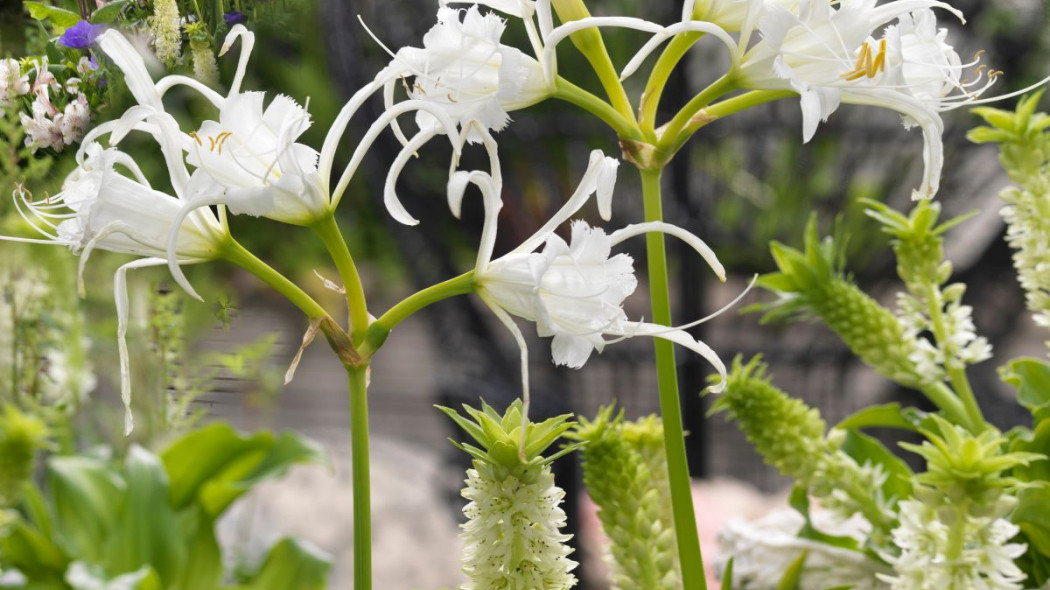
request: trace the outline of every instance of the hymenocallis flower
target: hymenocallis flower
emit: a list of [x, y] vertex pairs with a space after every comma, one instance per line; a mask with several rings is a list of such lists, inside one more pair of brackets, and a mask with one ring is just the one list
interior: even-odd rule
[[804, 141], [810, 141], [821, 121], [827, 119], [842, 103], [875, 106], [894, 110], [903, 116], [906, 127], [919, 126], [923, 131], [925, 169], [921, 185], [913, 193], [914, 198], [934, 197], [938, 189], [943, 165], [942, 122], [939, 112], [1000, 98], [977, 100], [994, 82], [1000, 72], [988, 71], [977, 59], [965, 64], [946, 40], [946, 30], [938, 29], [933, 7], [947, 10], [962, 20], [961, 12], [937, 0], [899, 0], [876, 6], [876, 0], [843, 0], [836, 4], [818, 0], [799, 0], [796, 7], [788, 3], [763, 9], [757, 27], [763, 38], [744, 54], [734, 76], [742, 85], [749, 88], [792, 90], [801, 96]]
[[458, 216], [467, 184], [476, 184], [485, 201], [485, 222], [475, 270], [479, 296], [515, 336], [521, 350], [523, 387], [528, 397], [527, 348], [523, 335], [511, 316], [516, 316], [535, 323], [539, 337], [552, 337], [552, 354], [555, 364], [581, 368], [596, 349], [600, 353], [606, 344], [637, 336], [648, 336], [666, 339], [686, 347], [707, 359], [724, 378], [726, 369], [715, 352], [682, 329], [629, 320], [623, 309], [623, 302], [637, 287], [632, 258], [625, 254], [612, 255], [612, 248], [629, 238], [652, 232], [663, 232], [684, 240], [704, 258], [723, 281], [725, 271], [709, 247], [696, 236], [674, 225], [658, 222], [630, 225], [610, 234], [579, 221], [573, 224], [571, 242], [566, 242], [554, 232], [564, 222], [569, 220], [596, 193], [600, 215], [607, 220], [611, 215], [611, 198], [619, 162], [595, 149], [580, 185], [562, 208], [530, 238], [506, 255], [492, 261], [497, 215], [502, 204], [499, 195], [502, 185], [497, 161], [493, 160], [493, 173], [459, 171], [453, 174], [449, 183], [449, 201], [454, 215]]
[[[21, 187], [14, 194], [16, 207], [25, 221], [44, 237], [31, 239], [3, 236], [3, 240], [64, 245], [80, 255], [78, 277], [81, 276], [92, 251], [99, 249], [140, 257], [118, 268], [113, 279], [118, 322], [118, 336], [121, 376], [121, 394], [126, 408], [125, 429], [129, 433], [134, 425], [130, 411], [130, 359], [125, 337], [127, 328], [128, 302], [126, 276], [127, 270], [169, 264], [167, 238], [181, 209], [179, 198], [153, 189], [131, 156], [114, 148], [103, 149], [96, 141], [83, 145], [81, 164], [67, 177], [59, 194], [39, 199]], [[229, 237], [228, 231], [211, 210], [195, 211], [178, 230], [173, 264], [178, 265], [207, 261], [217, 257], [220, 249]], [[83, 290], [83, 280], [78, 278], [79, 288]]]

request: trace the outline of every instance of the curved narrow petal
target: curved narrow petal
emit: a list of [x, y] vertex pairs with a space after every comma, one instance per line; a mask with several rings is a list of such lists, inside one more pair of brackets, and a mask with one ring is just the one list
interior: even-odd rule
[[414, 110], [420, 110], [428, 112], [436, 118], [449, 138], [453, 143], [453, 151], [458, 154], [459, 149], [454, 140], [458, 134], [458, 130], [455, 124], [443, 109], [436, 105], [419, 100], [408, 100], [397, 104], [382, 114], [371, 126], [359, 143], [332, 194], [332, 202], [331, 206], [333, 210], [337, 207], [345, 190], [368, 150], [382, 131], [401, 115]]
[[663, 339], [678, 344], [695, 352], [707, 360], [719, 373], [721, 380], [719, 384], [710, 388], [711, 392], [718, 393], [724, 390], [726, 382], [727, 371], [725, 366], [717, 354], [705, 343], [694, 338], [684, 331], [670, 329], [664, 326], [641, 322], [626, 322], [625, 333], [634, 336], [649, 336]]
[[451, 211], [456, 218], [460, 218], [462, 202], [468, 184], [475, 184], [482, 193], [484, 204], [484, 221], [475, 268], [476, 276], [481, 277], [489, 265], [494, 250], [499, 211], [502, 207], [502, 201], [500, 197], [500, 186], [489, 174], [481, 171], [459, 171], [450, 176], [448, 184], [448, 198]]
[[665, 29], [661, 25], [641, 19], [632, 17], [588, 17], [564, 24], [554, 29], [544, 36], [544, 52], [541, 61], [545, 73], [549, 73], [549, 82], [557, 78], [557, 71], [556, 49], [558, 44], [574, 33], [585, 29], [597, 27], [618, 27], [632, 29], [650, 33], [658, 33]]
[[125, 425], [124, 432], [125, 436], [132, 432], [134, 425], [130, 404], [131, 396], [130, 358], [126, 340], [127, 323], [129, 311], [129, 306], [126, 282], [126, 274], [128, 270], [156, 266], [162, 266], [168, 262], [160, 258], [144, 258], [119, 266], [114, 275], [114, 295], [118, 324], [117, 331], [121, 381], [121, 397], [125, 412]]
[[588, 167], [576, 190], [558, 212], [534, 234], [510, 253], [523, 253], [532, 252], [544, 242], [549, 234], [553, 233], [557, 227], [569, 219], [585, 205], [591, 194], [595, 193], [598, 187], [598, 181], [604, 167], [613, 165], [610, 160], [618, 166], [618, 162], [614, 159], [605, 157], [601, 150], [593, 150], [590, 155]]
[[[657, 47], [668, 39], [680, 33], [689, 31], [710, 34], [718, 38], [726, 47], [729, 51], [733, 69], [740, 63], [738, 42], [726, 31], [721, 27], [711, 22], [685, 20], [685, 22], [677, 23], [667, 27], [662, 31], [654, 35], [631, 59], [621, 72], [620, 79], [622, 81], [634, 74], [644, 61]], [[689, 6], [689, 15], [693, 10]]]
[[98, 230], [83, 246], [78, 259], [76, 278], [78, 296], [82, 298], [86, 296], [86, 289], [83, 277], [86, 267], [92, 253], [99, 243], [107, 237], [115, 233], [123, 233], [128, 236], [131, 232], [126, 223], [118, 220], [111, 222]]
[[651, 232], [661, 232], [681, 239], [699, 253], [714, 271], [721, 281], [725, 282], [725, 270], [712, 249], [701, 239], [694, 234], [680, 227], [663, 222], [648, 222], [629, 225], [612, 233], [610, 237], [613, 246], [617, 245], [627, 239]]
[[97, 40], [98, 45], [124, 74], [126, 84], [136, 100], [139, 104], [151, 106], [159, 110], [163, 110], [160, 94], [157, 90], [148, 72], [144, 61], [137, 51], [118, 29], [110, 29], [99, 36]]
[[924, 171], [922, 183], [912, 194], [912, 199], [931, 198], [938, 192], [943, 166], [943, 123], [938, 113], [929, 105], [904, 93], [882, 89], [864, 89], [864, 91], [854, 90], [843, 94], [843, 102], [854, 104], [887, 108], [898, 112], [914, 121], [921, 128], [924, 139], [923, 159], [924, 163]]
[[333, 163], [342, 137], [350, 121], [365, 101], [375, 93], [383, 85], [378, 81], [374, 81], [357, 91], [344, 105], [333, 122], [326, 135], [320, 154], [318, 170], [326, 188], [329, 186]]
[[[520, 329], [508, 313], [488, 298], [483, 291], [479, 291], [479, 296], [482, 300], [511, 333], [519, 347], [520, 355], [522, 387], [523, 394], [522, 399], [523, 403], [522, 412], [522, 425], [526, 424], [531, 401], [529, 379], [528, 354], [527, 343]], [[525, 428], [523, 426], [522, 431], [523, 435], [522, 444], [524, 443]]]
[[237, 68], [228, 96], [233, 96], [240, 93], [240, 88], [245, 75], [248, 62], [254, 46], [255, 39], [254, 34], [241, 24], [238, 24], [233, 26], [227, 35], [219, 54], [221, 56], [228, 52], [236, 38], [241, 38], [242, 47], [239, 58]]
[[161, 97], [169, 90], [175, 86], [180, 85], [186, 86], [196, 91], [217, 108], [222, 108], [225, 100], [223, 96], [211, 88], [196, 79], [181, 75], [167, 75], [156, 83], [156, 88]]
[[395, 220], [405, 225], [413, 226], [418, 224], [419, 220], [413, 217], [404, 207], [396, 193], [396, 183], [402, 171], [407, 164], [408, 160], [413, 157], [418, 150], [437, 134], [432, 130], [420, 130], [399, 153], [391, 165], [384, 186], [384, 204], [388, 211]]
[[173, 218], [167, 241], [167, 257], [166, 262], [175, 281], [185, 292], [198, 301], [203, 301], [203, 299], [190, 284], [180, 266], [180, 261], [177, 257], [177, 243], [180, 231], [188, 216], [196, 210], [205, 207], [221, 205], [225, 204], [225, 195], [215, 197], [194, 199], [184, 204]]

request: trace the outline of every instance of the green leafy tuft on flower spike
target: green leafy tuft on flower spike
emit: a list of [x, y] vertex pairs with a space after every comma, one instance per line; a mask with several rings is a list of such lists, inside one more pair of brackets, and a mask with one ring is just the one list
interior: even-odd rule
[[762, 323], [809, 315], [816, 316], [835, 332], [852, 351], [880, 374], [909, 387], [917, 387], [923, 380], [910, 359], [914, 349], [914, 341], [905, 337], [905, 326], [891, 312], [859, 289], [843, 271], [844, 257], [841, 241], [828, 237], [821, 241], [814, 216], [807, 226], [803, 252], [776, 242], [771, 243], [771, 252], [781, 272], [761, 276], [756, 284], [779, 295], [776, 301], [749, 307], [749, 311], [766, 311]]
[[578, 565], [567, 557], [573, 551], [565, 543], [572, 537], [559, 532], [566, 522], [566, 515], [559, 505], [564, 497], [564, 491], [555, 485], [549, 463], [579, 447], [573, 444], [545, 458], [542, 454], [575, 424], [565, 414], [537, 424], [522, 419], [522, 403], [517, 399], [502, 415], [483, 401], [481, 411], [464, 405], [466, 417], [449, 408], [439, 407], [479, 444], [452, 442], [473, 457], [473, 468], [468, 470], [463, 496], [470, 501], [463, 511], [469, 520], [463, 526], [463, 570], [469, 580], [462, 590], [569, 590], [578, 581], [570, 572]]
[[613, 405], [600, 409], [593, 422], [582, 418], [578, 426], [569, 436], [584, 443], [582, 451], [583, 476], [588, 493], [599, 509], [598, 515], [604, 531], [610, 542], [605, 557], [611, 571], [613, 588], [617, 590], [673, 590], [679, 587], [678, 563], [670, 505], [666, 463], [662, 447], [662, 423], [653, 416], [634, 422], [624, 421], [622, 411], [613, 418]]

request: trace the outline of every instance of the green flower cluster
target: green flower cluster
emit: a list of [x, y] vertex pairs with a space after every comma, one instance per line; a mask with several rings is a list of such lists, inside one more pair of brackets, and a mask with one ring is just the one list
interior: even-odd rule
[[549, 463], [575, 449], [573, 444], [546, 458], [542, 453], [574, 425], [566, 414], [537, 424], [523, 418], [521, 400], [514, 402], [502, 416], [484, 402], [480, 411], [465, 405], [466, 417], [449, 408], [439, 407], [478, 444], [453, 443], [473, 457], [473, 469], [468, 470], [463, 496], [470, 501], [463, 511], [469, 521], [463, 525], [463, 570], [469, 580], [462, 590], [566, 590], [576, 585], [577, 579], [570, 572], [578, 564], [567, 558], [572, 550], [566, 544], [570, 537], [560, 532], [566, 521], [566, 516], [560, 505], [565, 492], [555, 485]]
[[613, 418], [613, 406], [602, 408], [593, 421], [582, 419], [571, 437], [584, 443], [582, 457], [585, 484], [591, 498], [599, 508], [598, 514], [604, 531], [610, 542], [605, 556], [611, 571], [611, 581], [615, 590], [674, 590], [681, 587], [672, 516], [670, 512], [670, 491], [662, 442], [662, 425], [658, 418], [651, 416], [634, 422], [624, 421], [622, 411]]
[[762, 276], [756, 284], [778, 294], [779, 298], [773, 302], [751, 307], [766, 312], [762, 323], [805, 315], [816, 316], [835, 332], [852, 351], [880, 374], [909, 387], [918, 387], [925, 379], [916, 369], [910, 357], [915, 351], [914, 340], [906, 338], [906, 328], [894, 314], [859, 289], [843, 271], [843, 254], [841, 246], [831, 237], [820, 240], [815, 217], [807, 225], [803, 252], [775, 242], [770, 247], [780, 272]]
[[724, 412], [734, 421], [766, 462], [807, 490], [827, 507], [844, 518], [860, 513], [872, 526], [870, 541], [880, 546], [894, 525], [892, 500], [884, 497], [882, 490], [887, 475], [880, 467], [868, 464], [860, 465], [840, 448], [840, 430], [825, 436], [826, 426], [818, 411], [774, 386], [766, 374], [766, 366], [758, 356], [745, 364], [739, 355], [734, 361], [725, 390], [711, 406], [710, 415]]

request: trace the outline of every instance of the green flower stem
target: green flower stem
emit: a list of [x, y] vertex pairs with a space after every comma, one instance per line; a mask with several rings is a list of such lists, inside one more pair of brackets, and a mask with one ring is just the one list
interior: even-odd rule
[[789, 97], [797, 96], [797, 93], [789, 91], [753, 91], [722, 101], [702, 109], [692, 117], [675, 137], [665, 133], [661, 140], [660, 148], [671, 153], [675, 152], [700, 128], [713, 121], [735, 113], [743, 111], [758, 105]]
[[306, 314], [310, 320], [319, 320], [330, 317], [328, 312], [305, 292], [295, 284], [254, 255], [231, 237], [224, 245], [220, 253], [220, 257], [252, 273], [274, 289]]
[[370, 475], [369, 458], [369, 427], [367, 397], [367, 377], [368, 365], [356, 367], [346, 366], [348, 372], [351, 422], [353, 516], [354, 590], [372, 590], [371, 553]]
[[735, 82], [731, 74], [727, 74], [717, 80], [695, 96], [681, 109], [663, 129], [660, 133], [661, 137], [676, 138], [681, 131], [691, 122], [696, 115], [714, 100], [735, 89]]
[[[660, 405], [663, 422], [664, 445], [667, 459], [675, 533], [682, 574], [683, 590], [706, 590], [706, 585], [688, 470], [673, 344], [656, 338], [655, 346]], [[663, 233], [651, 232], [646, 237], [651, 304], [655, 323], [670, 326], [671, 320], [666, 253]], [[660, 184], [661, 170], [640, 170], [642, 184], [645, 222], [663, 221]]]
[[348, 308], [350, 325], [348, 329], [354, 341], [359, 344], [364, 332], [369, 324], [369, 316], [363, 286], [358, 271], [336, 221], [333, 214], [329, 214], [312, 226], [325, 245], [337, 268], [344, 286]]
[[642, 140], [641, 133], [633, 122], [603, 100], [563, 78], [559, 77], [556, 81], [555, 91], [553, 97], [569, 102], [595, 115], [612, 128], [620, 137], [637, 140]]
[[664, 49], [650, 73], [641, 101], [639, 109], [639, 124], [645, 132], [655, 133], [656, 115], [662, 95], [671, 74], [677, 65], [688, 51], [704, 34], [699, 32], [685, 32], [674, 37]]
[[921, 386], [921, 392], [933, 403], [944, 412], [947, 418], [957, 424], [961, 425], [971, 432], [978, 433], [984, 428], [984, 421], [973, 422], [963, 403], [949, 387], [941, 382], [937, 382]]
[[[960, 367], [946, 367], [949, 380], [955, 392], [956, 399], [961, 402], [966, 421], [960, 423], [973, 433], [978, 435], [985, 427], [986, 422], [977, 402], [964, 368]], [[933, 283], [927, 283], [926, 288], [926, 298], [929, 303], [928, 311], [930, 318], [931, 330], [939, 346], [948, 338], [943, 312], [943, 299], [940, 291]]]
[[[604, 42], [600, 31], [596, 26], [578, 31], [570, 35], [570, 39], [592, 66], [608, 96], [613, 107], [627, 120], [634, 122], [634, 111]], [[580, 0], [552, 0], [552, 6], [562, 22], [566, 23], [586, 18], [591, 16], [585, 4]]]
[[455, 296], [475, 292], [476, 286], [474, 270], [457, 277], [429, 287], [418, 292], [401, 301], [372, 323], [366, 333], [362, 347], [362, 352], [365, 356], [369, 356], [382, 345], [391, 330], [403, 320], [427, 306], [437, 302]]

